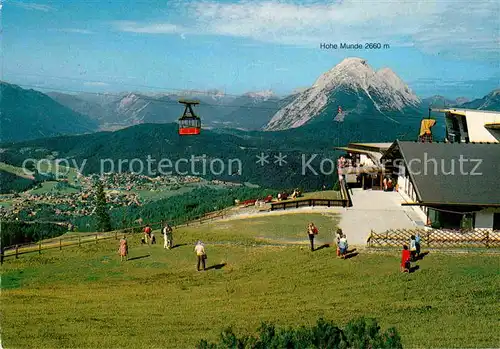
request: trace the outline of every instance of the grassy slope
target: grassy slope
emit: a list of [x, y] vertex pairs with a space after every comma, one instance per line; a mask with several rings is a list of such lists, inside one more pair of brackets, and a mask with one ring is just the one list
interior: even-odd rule
[[78, 184], [76, 180], [77, 174], [77, 170], [72, 167], [67, 167], [62, 164], [64, 163], [58, 164], [54, 161], [50, 161], [50, 165], [47, 161], [40, 161], [37, 165], [42, 173], [51, 173], [57, 175], [67, 176], [69, 184], [74, 185]]
[[58, 182], [56, 181], [47, 181], [42, 183], [41, 187], [36, 189], [32, 189], [28, 192], [31, 194], [46, 194], [52, 192], [52, 191], [62, 193], [75, 193], [79, 192], [79, 190], [74, 188], [61, 188], [57, 189], [55, 188]]
[[32, 177], [24, 172], [22, 168], [10, 165], [3, 162], [0, 162], [0, 170], [2, 170], [11, 173], [20, 177], [27, 178], [31, 179]]
[[[253, 237], [303, 239], [305, 225], [312, 219], [320, 229], [320, 240], [330, 241], [329, 231], [334, 229], [338, 217], [315, 214], [297, 214], [222, 222], [190, 227], [175, 232], [175, 242], [183, 245], [170, 251], [162, 250], [162, 238], [156, 246], [139, 246], [138, 235], [130, 240], [131, 257], [136, 259], [121, 263], [116, 255], [117, 241], [85, 245], [80, 248], [49, 252], [7, 261], [2, 275], [2, 337], [5, 347], [100, 347], [167, 348], [193, 347], [201, 338], [215, 339], [220, 330], [227, 325], [233, 325], [237, 331], [254, 331], [262, 320], [274, 321], [282, 325], [313, 324], [320, 315], [341, 324], [360, 315], [377, 317], [383, 327], [397, 326], [407, 347], [496, 347], [499, 339], [492, 335], [498, 321], [495, 303], [498, 298], [498, 259], [484, 255], [457, 255], [431, 254], [418, 263], [421, 269], [411, 275], [398, 273], [399, 254], [361, 254], [349, 260], [337, 260], [334, 248], [325, 248], [313, 253], [298, 246], [278, 247], [260, 245]], [[208, 265], [227, 263], [223, 268], [200, 273], [195, 271], [193, 244], [200, 237], [207, 243]], [[225, 245], [230, 240], [240, 245]]]

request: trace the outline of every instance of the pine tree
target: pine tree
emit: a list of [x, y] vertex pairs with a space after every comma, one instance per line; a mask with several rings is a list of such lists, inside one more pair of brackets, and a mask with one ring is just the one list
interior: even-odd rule
[[112, 230], [110, 217], [109, 214], [106, 202], [106, 199], [103, 185], [100, 181], [96, 181], [95, 185], [96, 199], [96, 208], [95, 212], [97, 216], [98, 222], [98, 229], [103, 232]]

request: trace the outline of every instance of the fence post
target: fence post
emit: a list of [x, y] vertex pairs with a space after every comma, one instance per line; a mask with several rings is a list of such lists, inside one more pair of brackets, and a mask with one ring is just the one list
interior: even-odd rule
[[115, 231], [115, 240], [119, 239], [118, 238], [118, 233], [119, 232]]
[[18, 245], [16, 245], [16, 253], [15, 256], [17, 260], [18, 258]]
[[486, 243], [486, 247], [489, 248], [489, 232], [490, 231], [486, 230], [486, 239], [485, 237]]
[[95, 240], [97, 245], [98, 239], [98, 233], [96, 233], [96, 239]]
[[62, 250], [62, 238], [60, 238], [60, 250]]
[[41, 245], [42, 245], [41, 241], [39, 241], [39, 254], [41, 254]]
[[78, 245], [80, 248], [81, 244], [81, 236], [79, 236], [78, 239]]

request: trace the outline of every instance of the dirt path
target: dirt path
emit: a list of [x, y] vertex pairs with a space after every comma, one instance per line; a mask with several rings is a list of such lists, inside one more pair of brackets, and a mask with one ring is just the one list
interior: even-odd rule
[[255, 209], [251, 209], [235, 210], [229, 213], [229, 216], [217, 221], [226, 221], [259, 217], [275, 216], [279, 216], [289, 214], [319, 213], [340, 213], [344, 212], [344, 209], [340, 207], [325, 207], [318, 206], [314, 207], [308, 207], [294, 208], [285, 210], [269, 211], [259, 211]]

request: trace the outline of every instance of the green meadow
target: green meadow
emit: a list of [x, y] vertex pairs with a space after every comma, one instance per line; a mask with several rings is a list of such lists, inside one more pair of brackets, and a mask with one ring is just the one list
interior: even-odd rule
[[[19, 259], [7, 258], [2, 268], [2, 345], [7, 348], [194, 348], [201, 339], [216, 340], [221, 330], [231, 325], [237, 333], [253, 333], [263, 320], [273, 322], [280, 326], [314, 325], [320, 316], [344, 326], [351, 319], [363, 316], [376, 318], [384, 330], [392, 325], [398, 329], [405, 347], [499, 347], [498, 327], [499, 271], [498, 256], [483, 254], [450, 254], [431, 252], [416, 263], [419, 268], [410, 274], [399, 273], [399, 251], [374, 253], [358, 247], [346, 261], [335, 257], [335, 247], [329, 247], [339, 217], [333, 215], [297, 214], [211, 222], [174, 230], [175, 249], [164, 250], [161, 235], [157, 231], [158, 245], [140, 245], [140, 235], [129, 236], [130, 260], [121, 262], [117, 253], [119, 241], [111, 240], [74, 247], [23, 255]], [[196, 272], [195, 243], [199, 238], [206, 244], [209, 271]], [[318, 251], [309, 251], [305, 228], [310, 220], [319, 226]]]

